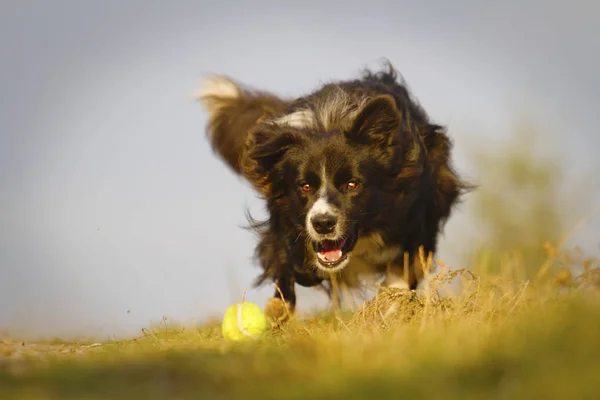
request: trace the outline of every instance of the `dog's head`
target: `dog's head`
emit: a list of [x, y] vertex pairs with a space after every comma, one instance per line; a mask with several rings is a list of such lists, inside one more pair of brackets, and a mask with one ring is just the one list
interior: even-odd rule
[[243, 161], [244, 173], [268, 201], [271, 214], [294, 226], [298, 237], [306, 237], [309, 260], [321, 270], [331, 272], [340, 270], [346, 266], [359, 236], [371, 223], [378, 210], [377, 196], [384, 181], [393, 167], [402, 117], [393, 98], [387, 95], [377, 95], [353, 101], [341, 98], [339, 92], [333, 96], [326, 90], [323, 95], [312, 100], [308, 107], [296, 107], [289, 113], [268, 119], [260, 123], [250, 132]]

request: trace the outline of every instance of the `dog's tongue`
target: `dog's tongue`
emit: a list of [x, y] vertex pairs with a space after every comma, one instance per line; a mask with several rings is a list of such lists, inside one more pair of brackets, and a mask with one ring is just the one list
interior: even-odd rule
[[337, 248], [339, 249], [327, 250], [321, 251], [320, 253], [327, 261], [334, 262], [339, 260], [342, 256], [342, 252], [341, 248]]
[[341, 242], [335, 242], [329, 241], [324, 243], [324, 248], [319, 252], [327, 261], [332, 262], [338, 261], [343, 256], [342, 248], [345, 242], [345, 240]]

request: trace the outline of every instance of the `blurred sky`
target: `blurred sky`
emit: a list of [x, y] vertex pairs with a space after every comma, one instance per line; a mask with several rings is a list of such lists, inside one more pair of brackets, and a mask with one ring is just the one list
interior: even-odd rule
[[[0, 332], [29, 337], [93, 335], [102, 338], [132, 335], [164, 316], [180, 321], [220, 316], [228, 304], [238, 300], [260, 270], [250, 262], [255, 238], [243, 229], [245, 205], [261, 217], [262, 202], [212, 154], [205, 139], [206, 114], [191, 98], [203, 74], [226, 73], [245, 83], [285, 95], [301, 95], [323, 81], [353, 77], [385, 56], [394, 64], [435, 121], [448, 126], [454, 139], [459, 171], [475, 177], [466, 154], [469, 148], [505, 140], [516, 112], [534, 118], [548, 133], [548, 141], [540, 144], [540, 150], [565, 153], [572, 178], [598, 170], [598, 107], [600, 103], [600, 3], [593, 1], [364, 1], [145, 1], [138, 0], [66, 1], [2, 0], [0, 10]], [[466, 222], [467, 200], [447, 226], [439, 256], [453, 258], [451, 248], [471, 233]], [[247, 298], [263, 305], [273, 288], [248, 291]], [[299, 309], [307, 310], [323, 300], [323, 295], [300, 296]], [[598, 222], [583, 235], [597, 245]], [[596, 194], [599, 181], [589, 187]]]

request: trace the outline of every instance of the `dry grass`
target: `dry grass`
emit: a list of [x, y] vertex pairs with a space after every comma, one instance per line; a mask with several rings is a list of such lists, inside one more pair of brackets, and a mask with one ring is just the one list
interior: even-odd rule
[[[564, 250], [566, 228], [556, 212], [577, 207], [558, 203], [557, 190], [567, 191], [565, 183], [558, 182], [552, 164], [533, 163], [532, 151], [519, 133], [513, 146], [521, 150], [505, 159], [486, 157], [478, 170], [496, 184], [482, 187], [469, 206], [476, 209], [482, 243], [468, 248], [468, 269], [454, 269], [437, 260], [437, 274], [418, 292], [382, 290], [378, 296], [353, 311], [306, 316], [267, 333], [262, 340], [246, 344], [231, 344], [222, 340], [218, 322], [200, 327], [177, 327], [164, 324], [144, 331], [142, 337], [120, 342], [92, 343], [47, 343], [29, 344], [8, 340], [0, 341], [0, 399], [220, 399], [229, 398], [364, 399], [368, 398], [495, 399], [599, 399], [600, 391], [600, 265], [597, 259], [586, 257], [580, 249]], [[502, 180], [491, 177], [509, 170]]]
[[[120, 399], [299, 398], [442, 398], [598, 398], [600, 390], [596, 381], [600, 373], [600, 291], [600, 266], [596, 260], [588, 260], [569, 252], [551, 254], [573, 262], [569, 269], [585, 271], [574, 278], [561, 269], [532, 282], [514, 280], [511, 273], [482, 277], [443, 265], [427, 287], [416, 292], [385, 290], [354, 313], [337, 315], [327, 314], [294, 320], [288, 325], [270, 332], [260, 341], [243, 345], [227, 343], [221, 337], [218, 324], [201, 327], [175, 327], [164, 324], [145, 331], [143, 336], [128, 341], [104, 343], [31, 345], [5, 341], [0, 348], [0, 399], [66, 399], [109, 398]], [[461, 282], [457, 296], [440, 296], [439, 291], [450, 282]]]

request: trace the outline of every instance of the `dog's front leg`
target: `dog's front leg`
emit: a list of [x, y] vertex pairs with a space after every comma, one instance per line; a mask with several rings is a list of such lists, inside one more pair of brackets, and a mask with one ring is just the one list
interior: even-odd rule
[[405, 252], [397, 257], [394, 261], [388, 264], [385, 277], [384, 286], [393, 288], [415, 290], [420, 282], [423, 278], [431, 258], [431, 251], [426, 252], [422, 246], [419, 251], [411, 252]]
[[283, 268], [280, 272], [280, 276], [275, 280], [276, 288], [274, 295], [267, 302], [265, 313], [270, 320], [275, 324], [279, 324], [288, 320], [293, 314], [295, 310], [296, 301], [295, 286], [295, 280], [292, 271]]
[[264, 282], [269, 281], [273, 282], [276, 286], [273, 296], [268, 299], [265, 309], [265, 313], [270, 320], [276, 324], [288, 320], [294, 313], [296, 302], [294, 269], [293, 265], [294, 255], [292, 246], [290, 246], [290, 242], [273, 232], [266, 232], [261, 239], [256, 249], [256, 255], [264, 271], [263, 275], [258, 279], [256, 285], [260, 285]]

